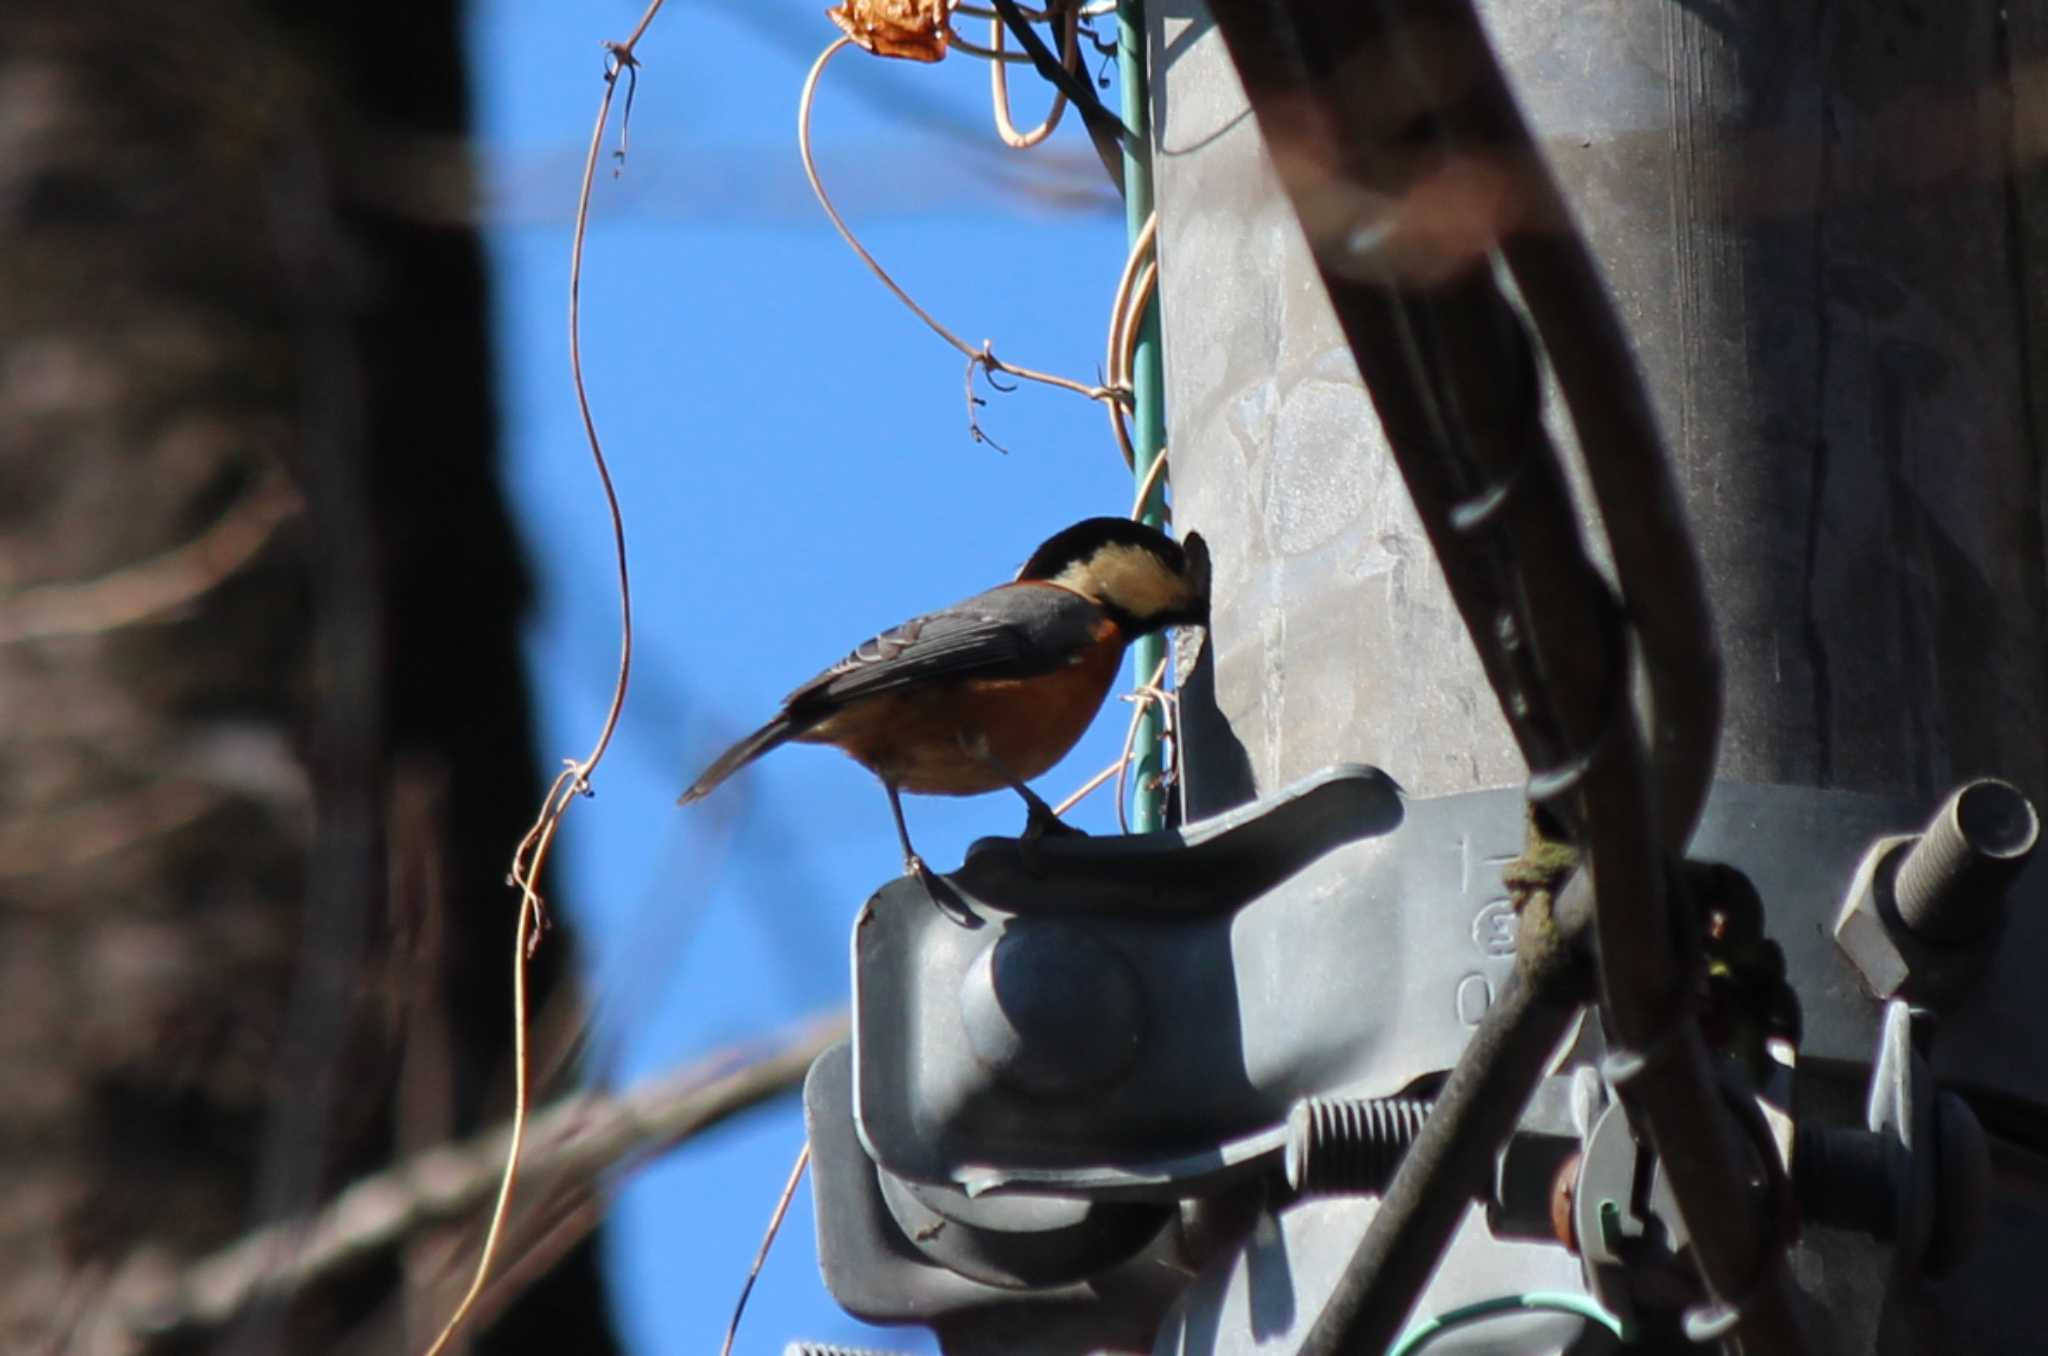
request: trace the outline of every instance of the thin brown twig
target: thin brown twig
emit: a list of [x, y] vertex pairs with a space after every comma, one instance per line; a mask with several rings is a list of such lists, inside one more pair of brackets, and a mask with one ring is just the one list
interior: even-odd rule
[[[902, 287], [856, 237], [834, 205], [819, 176], [812, 151], [810, 130], [812, 109], [822, 74], [831, 59], [852, 41], [843, 36], [826, 47], [809, 70], [802, 87], [797, 112], [798, 144], [802, 166], [813, 194], [842, 238], [884, 286], [933, 332], [970, 361], [970, 377], [975, 366], [990, 374], [999, 373], [1074, 392], [1090, 399], [1114, 403], [1120, 395], [1108, 386], [1092, 386], [1058, 375], [1014, 365], [996, 357], [988, 340], [977, 349], [936, 319]], [[969, 425], [977, 438], [985, 441], [973, 419], [975, 399], [969, 380]]]
[[[1078, 18], [1089, 19], [1101, 17], [1113, 13], [1116, 7], [1116, 0], [1095, 0], [1091, 3], [1076, 4], [1072, 7]], [[992, 7], [958, 1], [949, 7], [952, 14], [991, 19], [1001, 18], [1000, 12]], [[1016, 7], [1018, 13], [1030, 22], [1047, 22], [1058, 16], [1058, 10], [1054, 7], [1039, 9], [1020, 4]]]
[[1162, 445], [1158, 450], [1136, 493], [1129, 516], [1134, 519], [1141, 519], [1154, 492], [1167, 470], [1169, 461], [1168, 448]]
[[1164, 722], [1171, 728], [1169, 695], [1161, 688], [1168, 660], [1163, 655], [1151, 677], [1145, 684], [1122, 696], [1134, 704], [1123, 747], [1123, 753], [1117, 764], [1116, 802], [1120, 830], [1126, 834], [1131, 832], [1128, 815], [1128, 772], [1140, 723], [1148, 704], [1158, 702]]
[[[1142, 318], [1156, 287], [1157, 265], [1155, 260], [1146, 263], [1133, 286], [1122, 329], [1111, 338], [1117, 353], [1115, 383], [1119, 390], [1134, 392], [1133, 366], [1142, 328]], [[1135, 446], [1127, 427], [1123, 406], [1111, 405], [1113, 428], [1128, 467], [1135, 470]]]
[[[530, 882], [521, 884], [522, 894], [516, 929], [513, 973], [514, 1039], [514, 1104], [499, 1185], [471, 1282], [424, 1356], [440, 1356], [468, 1316], [486, 1284], [517, 1182], [519, 1161], [528, 1119], [529, 1088], [526, 965], [540, 908], [539, 897]], [[546, 826], [536, 851], [533, 869], [538, 872], [561, 815], [551, 792]], [[557, 785], [572, 775], [566, 772], [557, 778]]]
[[[609, 1191], [651, 1159], [713, 1125], [783, 1093], [797, 1089], [818, 1055], [847, 1036], [844, 1017], [808, 1021], [788, 1043], [755, 1061], [713, 1075], [700, 1094], [701, 1114], [685, 1104], [656, 1109], [660, 1123], [632, 1127], [639, 1139], [575, 1180], [551, 1174], [551, 1195], [543, 1197], [537, 1217], [513, 1219], [512, 1257], [498, 1270], [473, 1309], [474, 1321], [489, 1322], [601, 1223]], [[716, 1056], [693, 1067], [703, 1070], [725, 1067], [727, 1056]], [[536, 1153], [543, 1152], [548, 1140], [536, 1131]], [[596, 1156], [585, 1152], [576, 1161], [597, 1164]]]
[[975, 375], [981, 368], [980, 355], [972, 355], [967, 360], [963, 376], [963, 387], [966, 404], [970, 437], [974, 442], [986, 444], [1004, 455], [1008, 455], [1009, 449], [991, 436], [981, 427], [977, 411], [988, 402], [975, 391]]
[[1119, 773], [1127, 760], [1120, 756], [1091, 777], [1054, 808], [1055, 817], [1062, 817], [1072, 808]]
[[626, 42], [606, 44], [607, 60], [599, 109], [594, 121], [581, 180], [572, 239], [567, 314], [572, 383], [592, 459], [603, 493], [613, 539], [621, 622], [620, 659], [612, 697], [596, 742], [584, 759], [568, 762], [549, 789], [539, 815], [515, 850], [509, 877], [521, 892], [515, 934], [513, 998], [514, 1044], [514, 1103], [502, 1177], [471, 1283], [424, 1356], [441, 1356], [470, 1313], [485, 1286], [516, 1185], [529, 1101], [528, 1001], [526, 967], [545, 924], [545, 909], [537, 884], [562, 816], [576, 797], [590, 792], [589, 778], [603, 758], [616, 731], [628, 690], [633, 646], [631, 591], [622, 510], [590, 405], [582, 364], [580, 294], [583, 257], [596, 171], [620, 72], [638, 68], [634, 50], [666, 0], [651, 0]]
[[[950, 15], [964, 15], [978, 18], [1001, 19], [1000, 13], [992, 8], [966, 3], [955, 3], [949, 6]], [[1040, 10], [1020, 5], [1018, 12], [1031, 22], [1045, 22], [1055, 17], [1052, 9]]]
[[1158, 269], [1156, 259], [1146, 261], [1133, 286], [1130, 305], [1119, 341], [1119, 367], [1124, 376], [1126, 387], [1130, 386], [1136, 351], [1143, 329], [1142, 318], [1156, 291]]
[[720, 1356], [730, 1356], [748, 1300], [780, 1229], [809, 1161], [810, 1146], [806, 1138], [798, 1153], [738, 1296], [720, 1351]]
[[[1012, 149], [1027, 149], [1041, 143], [1056, 129], [1062, 118], [1068, 101], [1064, 91], [1056, 89], [1050, 108], [1040, 124], [1028, 132], [1019, 132], [1011, 119], [1006, 67], [1008, 54], [1004, 49], [1006, 26], [999, 15], [990, 19], [992, 59], [990, 67], [991, 99], [998, 137]], [[1080, 21], [1077, 7], [1068, 5], [1062, 26], [1060, 60], [1071, 73], [1079, 70], [1078, 34]]]
[[515, 1218], [515, 1225], [527, 1238], [514, 1237], [509, 1258], [499, 1267], [472, 1308], [472, 1321], [487, 1328], [535, 1282], [554, 1268], [572, 1249], [595, 1232], [603, 1219], [607, 1202], [603, 1194], [587, 1189], [568, 1189], [543, 1202], [555, 1211], [537, 1225]]
[[1130, 318], [1130, 300], [1135, 281], [1145, 262], [1151, 258], [1156, 247], [1157, 216], [1155, 212], [1149, 216], [1130, 246], [1115, 289], [1112, 296], [1108, 350], [1104, 362], [1113, 375], [1122, 364], [1123, 334]]
[[1118, 399], [1106, 405], [1112, 432], [1128, 468], [1135, 468], [1135, 448], [1126, 422], [1125, 407], [1132, 401], [1131, 356], [1136, 340], [1126, 341], [1127, 333], [1134, 335], [1140, 327], [1136, 317], [1142, 315], [1142, 307], [1133, 307], [1133, 294], [1146, 260], [1156, 249], [1157, 213], [1151, 215], [1133, 241], [1112, 298], [1104, 361], [1105, 384], [1118, 393]]
[[961, 36], [956, 32], [949, 31], [946, 41], [948, 51], [955, 51], [1000, 65], [1020, 64], [1031, 64], [1032, 59], [1028, 54], [1003, 51], [977, 44]]
[[633, 636], [630, 583], [622, 512], [591, 409], [583, 372], [580, 330], [580, 288], [586, 235], [596, 167], [619, 71], [637, 65], [631, 50], [665, 0], [653, 0], [628, 43], [607, 49], [612, 60], [605, 73], [603, 94], [586, 157], [572, 240], [568, 306], [569, 350], [574, 391], [594, 466], [601, 483], [613, 538], [621, 620], [621, 648], [616, 685], [598, 738], [578, 770], [578, 791], [587, 791], [587, 777], [603, 757], [616, 730], [626, 698], [631, 665]]
[[619, 146], [613, 153], [614, 164], [612, 176], [616, 179], [623, 174], [625, 162], [628, 157], [631, 117], [637, 92], [639, 62], [628, 52], [622, 55], [619, 49], [608, 46], [607, 50], [617, 61], [627, 80], [626, 92], [622, 110]]

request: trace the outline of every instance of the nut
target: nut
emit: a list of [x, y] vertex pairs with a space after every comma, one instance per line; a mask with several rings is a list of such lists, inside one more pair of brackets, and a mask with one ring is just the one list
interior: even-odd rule
[[1894, 835], [1877, 838], [1861, 859], [1833, 928], [1835, 940], [1862, 975], [1873, 996], [1884, 1001], [1901, 995], [1914, 970], [1916, 961], [1925, 963], [1925, 950], [1896, 918], [1895, 910], [1886, 907], [1899, 860], [1917, 839], [1917, 835]]
[[1880, 1001], [1902, 998], [1919, 1005], [1942, 1008], [1967, 991], [1987, 963], [1995, 933], [1978, 940], [1960, 943], [1935, 943], [1915, 934], [1900, 918], [1894, 895], [1894, 883], [1900, 863], [1919, 840], [1919, 835], [1887, 835], [1875, 839], [1859, 864], [1833, 928], [1834, 940], [1861, 974], [1869, 991]]

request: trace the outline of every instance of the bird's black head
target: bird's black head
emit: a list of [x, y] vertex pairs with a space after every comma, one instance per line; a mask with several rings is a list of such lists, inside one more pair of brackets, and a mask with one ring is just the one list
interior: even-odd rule
[[1082, 594], [1104, 608], [1130, 635], [1144, 634], [1175, 625], [1206, 624], [1208, 617], [1207, 552], [1191, 552], [1156, 529], [1125, 517], [1090, 518], [1063, 530], [1038, 547], [1019, 572], [1017, 580], [1052, 582]]

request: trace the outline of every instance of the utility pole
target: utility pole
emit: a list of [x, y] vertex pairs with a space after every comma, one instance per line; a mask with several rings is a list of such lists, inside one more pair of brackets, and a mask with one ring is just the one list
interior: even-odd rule
[[[1873, 13], [1826, 7], [1603, 6], [1522, 0], [1481, 6], [1489, 35], [1623, 315], [1675, 465], [1711, 596], [1726, 678], [1717, 782], [1889, 798], [1907, 829], [1967, 777], [2000, 776], [2035, 796], [2048, 789], [2041, 400], [2048, 389], [2048, 201], [2041, 172], [2048, 23], [1988, 6]], [[1524, 769], [1401, 481], [1221, 36], [1198, 1], [1154, 2], [1151, 34], [1167, 399], [1177, 524], [1203, 532], [1216, 558], [1214, 660], [1187, 694], [1189, 818], [1214, 813], [1340, 759], [1378, 764], [1418, 797], [1521, 784]], [[2010, 1266], [2048, 1244], [2048, 1215], [2007, 1202], [1969, 1270], [1934, 1288], [1893, 1289], [1870, 1247], [1818, 1230], [1800, 1260], [1809, 1291], [1842, 1318], [1831, 1336], [1845, 1352], [1906, 1340], [1935, 1352], [1963, 1325], [2005, 1351], [2027, 1350], [2043, 1316]], [[2043, 1024], [2019, 1017], [2048, 944], [2048, 919], [2025, 893], [1995, 966], [1934, 1042], [1935, 1068], [1959, 1085], [2039, 1111], [2048, 1101]], [[1864, 1066], [1802, 1067], [1802, 1106], [1841, 1114], [1863, 1098]], [[1839, 981], [1832, 972], [1794, 975], [1795, 987]]]
[[[1620, 305], [1678, 470], [1713, 596], [1728, 690], [1719, 778], [1930, 796], [1965, 774], [1996, 771], [2031, 791], [2047, 790], [2041, 454], [2048, 336], [2048, 215], [2041, 156], [2043, 23], [1963, 5], [1911, 19], [1801, 4], [1756, 9], [1518, 2], [1483, 6], [1490, 34]], [[1177, 516], [1217, 544], [1218, 696], [1260, 786], [1276, 785], [1337, 756], [1384, 764], [1416, 795], [1514, 783], [1523, 772], [1376, 433], [1377, 425], [1219, 39], [1198, 0], [1152, 4], [1163, 304]], [[1196, 804], [1228, 804], [1245, 789], [1197, 745]]]
[[807, 1088], [826, 1281], [852, 1312], [933, 1326], [949, 1355], [1149, 1350], [1179, 1354], [1463, 1351], [2032, 1352], [2048, 1317], [2036, 1261], [2048, 1247], [2048, 1039], [2034, 975], [2048, 951], [2048, 871], [2031, 868], [2048, 780], [2048, 585], [2041, 458], [2047, 345], [2048, 21], [1975, 9], [1867, 15], [1820, 7], [1333, 0], [1151, 0], [1145, 19], [1173, 524], [1206, 540], [1215, 569], [1209, 646], [1181, 690], [1183, 829], [1021, 850], [986, 841], [948, 878], [950, 915], [909, 885], [884, 887], [855, 926], [855, 1047], [821, 1059]]

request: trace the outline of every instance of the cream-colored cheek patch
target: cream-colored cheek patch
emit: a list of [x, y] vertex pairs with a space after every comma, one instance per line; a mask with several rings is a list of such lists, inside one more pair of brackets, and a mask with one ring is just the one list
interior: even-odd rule
[[1110, 545], [1097, 552], [1089, 561], [1069, 566], [1054, 582], [1102, 601], [1106, 601], [1140, 619], [1185, 609], [1196, 600], [1190, 583], [1163, 564], [1151, 551], [1132, 545]]

